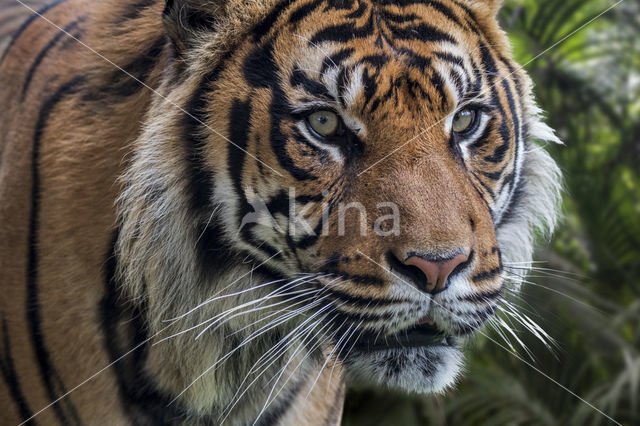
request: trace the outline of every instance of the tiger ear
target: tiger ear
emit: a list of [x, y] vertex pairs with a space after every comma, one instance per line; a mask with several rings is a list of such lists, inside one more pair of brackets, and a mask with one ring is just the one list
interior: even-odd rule
[[468, 3], [472, 3], [475, 7], [488, 9], [493, 16], [497, 15], [503, 3], [503, 0], [464, 0]]
[[166, 0], [162, 18], [165, 29], [179, 52], [182, 52], [192, 46], [200, 33], [207, 31], [213, 31], [216, 22], [224, 12], [225, 8], [225, 0]]

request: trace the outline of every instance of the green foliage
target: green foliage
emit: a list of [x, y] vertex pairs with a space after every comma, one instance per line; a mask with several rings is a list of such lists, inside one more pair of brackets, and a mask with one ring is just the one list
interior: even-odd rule
[[516, 358], [502, 337], [492, 333], [469, 349], [468, 373], [458, 388], [443, 396], [418, 397], [367, 389], [351, 390], [348, 396], [344, 419], [345, 425], [596, 425], [614, 424], [604, 416], [557, 384], [551, 378], [625, 425], [640, 424], [640, 41], [640, 3], [626, 0], [600, 17], [596, 17], [616, 2], [600, 0], [507, 0], [500, 17], [511, 39], [517, 60], [525, 65], [535, 83], [538, 102], [548, 113], [548, 121], [566, 145], [549, 148], [565, 173], [564, 222], [547, 249], [538, 254], [539, 266], [530, 276], [520, 295], [512, 298], [519, 308], [542, 326], [556, 340], [557, 348], [549, 350], [527, 331], [520, 330], [519, 337], [532, 353], [533, 361], [522, 349]]

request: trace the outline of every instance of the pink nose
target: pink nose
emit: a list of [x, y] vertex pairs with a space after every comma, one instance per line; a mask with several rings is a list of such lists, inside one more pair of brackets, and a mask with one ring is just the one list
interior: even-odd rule
[[410, 256], [404, 263], [418, 268], [423, 272], [426, 277], [426, 291], [433, 293], [437, 293], [446, 289], [447, 283], [447, 278], [456, 267], [467, 260], [468, 256], [464, 254], [459, 254], [451, 259], [442, 261], [429, 261], [417, 256]]

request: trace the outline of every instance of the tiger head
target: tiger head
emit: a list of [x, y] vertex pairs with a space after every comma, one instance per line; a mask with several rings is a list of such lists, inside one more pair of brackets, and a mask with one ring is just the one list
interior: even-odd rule
[[[216, 385], [242, 379], [254, 361], [275, 348], [281, 349], [280, 368], [295, 350], [323, 368], [338, 363], [349, 380], [362, 380], [418, 392], [440, 391], [453, 383], [462, 365], [461, 342], [492, 317], [508, 284], [502, 266], [507, 262], [530, 263], [534, 236], [551, 229], [555, 223], [560, 179], [557, 165], [535, 141], [557, 141], [532, 100], [529, 78], [510, 56], [508, 41], [497, 25], [498, 0], [385, 1], [320, 0], [203, 2], [172, 0], [165, 6], [164, 21], [174, 52], [143, 132], [135, 145], [120, 202], [121, 233], [119, 247], [121, 275], [134, 296], [147, 300], [152, 328], [158, 332], [169, 318], [177, 318], [183, 332], [165, 343], [175, 351], [184, 387], [226, 354], [241, 359], [232, 374], [218, 369], [199, 379], [189, 392], [215, 394], [220, 402], [229, 396]], [[205, 331], [196, 343], [191, 333]], [[244, 355], [232, 351], [242, 345]]]

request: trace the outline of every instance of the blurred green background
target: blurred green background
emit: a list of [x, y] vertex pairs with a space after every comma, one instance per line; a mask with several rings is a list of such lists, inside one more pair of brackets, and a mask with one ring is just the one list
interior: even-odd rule
[[[511, 338], [519, 356], [624, 425], [640, 425], [640, 1], [625, 0], [582, 29], [578, 29], [616, 3], [598, 0], [507, 0], [499, 17], [512, 42], [516, 59], [523, 65], [576, 30], [573, 35], [524, 67], [535, 81], [538, 103], [548, 112], [548, 123], [556, 130], [566, 145], [548, 147], [565, 173], [564, 219], [551, 242], [543, 242], [537, 256], [539, 270], [532, 272], [519, 298], [510, 298], [556, 340], [557, 346], [552, 352], [520, 326], [518, 336], [532, 353], [531, 357]], [[482, 337], [468, 351], [468, 372], [457, 387], [440, 396], [413, 396], [370, 389], [351, 389], [348, 394], [343, 422], [345, 426], [378, 425], [605, 425], [614, 423], [490, 340]], [[503, 338], [492, 330], [488, 336], [506, 346]]]

